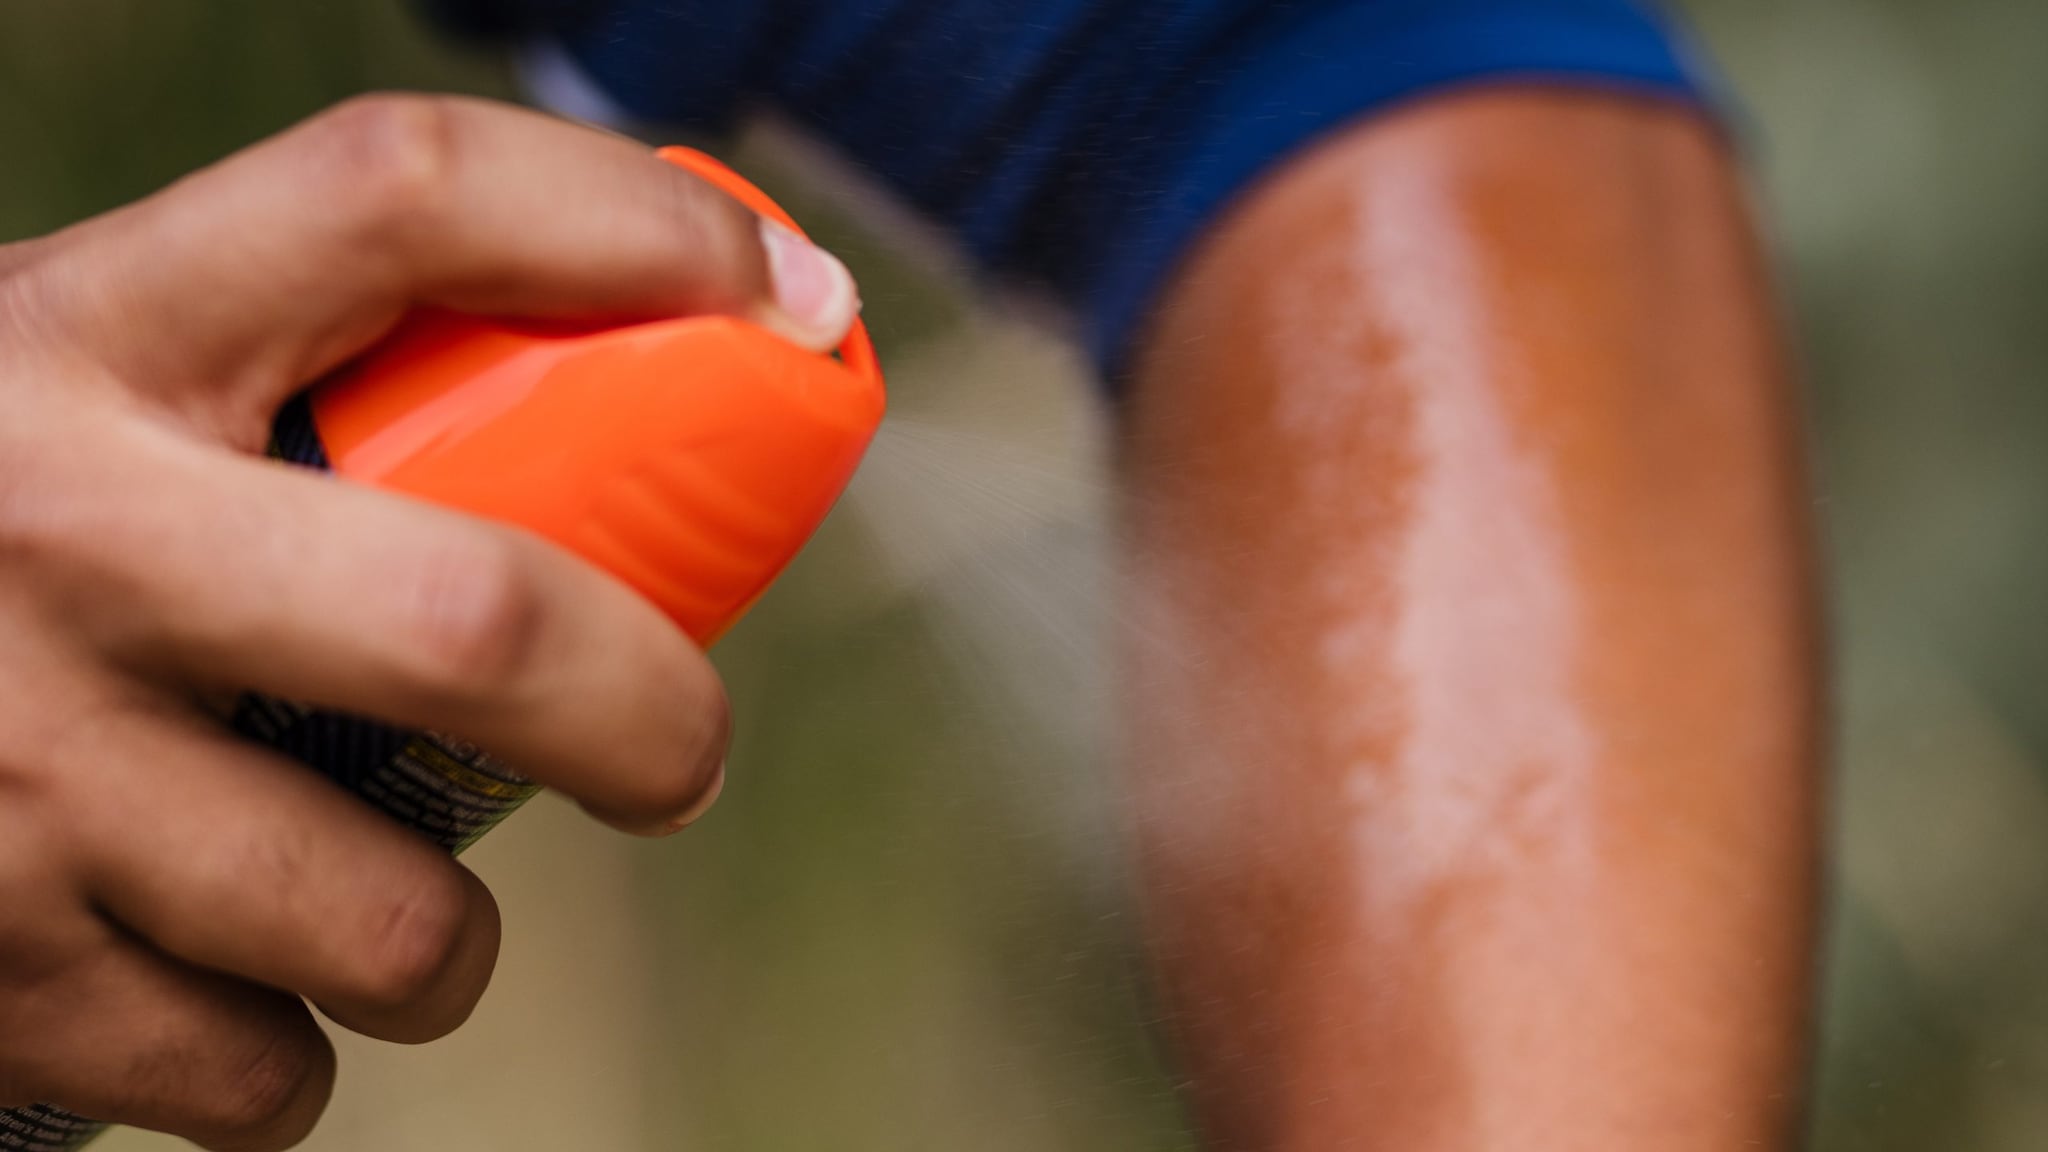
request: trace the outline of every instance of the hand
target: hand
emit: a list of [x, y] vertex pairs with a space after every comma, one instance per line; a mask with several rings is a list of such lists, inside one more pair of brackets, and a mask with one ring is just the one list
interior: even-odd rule
[[701, 312], [741, 314], [820, 350], [838, 342], [856, 306], [844, 267], [631, 143], [502, 106], [389, 95], [355, 101], [124, 210], [0, 252], [0, 1107], [46, 1101], [92, 1117], [175, 1133], [216, 1149], [284, 1149], [307, 1134], [327, 1100], [335, 1058], [300, 997], [348, 1029], [397, 1042], [424, 1042], [461, 1024], [487, 984], [500, 932], [492, 898], [473, 874], [306, 769], [227, 735], [202, 703], [244, 689], [464, 735], [626, 831], [658, 834], [685, 825], [716, 792], [729, 728], [722, 689], [704, 656], [646, 602], [580, 561], [522, 533], [256, 458], [280, 402], [375, 340], [412, 306], [609, 321]]

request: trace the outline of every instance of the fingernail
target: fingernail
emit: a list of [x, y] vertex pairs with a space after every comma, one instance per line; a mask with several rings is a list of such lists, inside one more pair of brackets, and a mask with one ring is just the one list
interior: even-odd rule
[[800, 339], [823, 350], [842, 340], [860, 308], [858, 291], [850, 272], [837, 258], [774, 221], [762, 219], [761, 230], [777, 308], [794, 324]]
[[698, 799], [692, 806], [666, 826], [664, 835], [673, 835], [699, 820], [716, 802], [722, 792], [726, 777], [726, 765], [722, 760], [712, 779]]

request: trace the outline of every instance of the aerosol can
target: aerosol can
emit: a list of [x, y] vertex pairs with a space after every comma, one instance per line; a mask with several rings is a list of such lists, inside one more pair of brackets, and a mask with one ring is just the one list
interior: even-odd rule
[[[499, 322], [449, 314], [420, 314], [352, 366], [284, 409], [274, 429], [272, 453], [291, 462], [524, 528], [582, 557], [639, 591], [700, 644], [710, 644], [745, 612], [811, 536], [849, 481], [884, 414], [884, 385], [872, 345], [858, 320], [835, 354], [813, 353], [750, 323], [726, 317], [691, 317], [595, 331]], [[538, 790], [515, 769], [453, 734], [404, 730], [250, 693], [236, 704], [231, 722], [239, 732], [302, 761], [451, 852], [460, 852]], [[91, 1141], [106, 1126], [41, 1105], [0, 1112], [0, 1152], [67, 1152]], [[757, 189], [717, 161], [690, 149], [668, 148], [658, 154], [793, 230], [795, 222]]]

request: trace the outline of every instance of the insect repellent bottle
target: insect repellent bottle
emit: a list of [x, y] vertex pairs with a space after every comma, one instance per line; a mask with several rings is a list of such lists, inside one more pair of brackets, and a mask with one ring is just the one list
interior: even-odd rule
[[[272, 453], [290, 461], [527, 529], [583, 557], [639, 591], [698, 642], [708, 645], [743, 614], [809, 538], [849, 481], [882, 418], [885, 389], [872, 345], [858, 321], [835, 354], [813, 353], [743, 320], [695, 316], [598, 331], [527, 326], [442, 314], [414, 316], [380, 346], [280, 414]], [[514, 769], [451, 733], [409, 731], [249, 693], [234, 709], [234, 728], [313, 767], [451, 853], [468, 846], [538, 790]], [[0, 1152], [67, 1152], [91, 1141], [105, 1125], [40, 1105], [0, 1111]], [[797, 225], [770, 200], [717, 161], [685, 148], [659, 154], [793, 230]]]

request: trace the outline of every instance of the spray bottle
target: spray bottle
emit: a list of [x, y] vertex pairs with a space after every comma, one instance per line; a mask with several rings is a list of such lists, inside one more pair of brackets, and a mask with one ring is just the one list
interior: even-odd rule
[[[858, 320], [835, 356], [809, 352], [743, 320], [697, 316], [588, 333], [441, 314], [415, 315], [378, 348], [280, 413], [272, 453], [296, 463], [527, 529], [583, 557], [639, 591], [696, 641], [709, 645], [747, 610], [813, 533], [849, 481], [883, 415], [884, 385], [871, 343]], [[234, 707], [234, 728], [319, 770], [414, 831], [457, 854], [533, 795], [538, 787], [485, 751], [448, 733], [409, 731], [248, 693]], [[89, 1142], [106, 1127], [50, 1106], [0, 1110], [0, 1152], [68, 1152]], [[658, 154], [793, 230], [795, 222], [747, 181], [702, 153], [669, 147]]]

